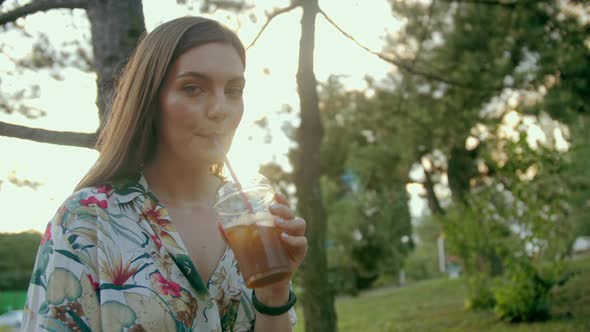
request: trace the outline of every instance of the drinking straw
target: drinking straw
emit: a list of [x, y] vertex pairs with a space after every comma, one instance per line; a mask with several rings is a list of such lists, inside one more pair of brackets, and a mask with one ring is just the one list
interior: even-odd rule
[[216, 146], [222, 153], [224, 160], [224, 162], [230, 172], [231, 175], [243, 201], [248, 210], [250, 214], [254, 214], [254, 211], [251, 203], [243, 191], [242, 187], [239, 180], [230, 163], [227, 157], [219, 147], [217, 140], [215, 140], [215, 144]]

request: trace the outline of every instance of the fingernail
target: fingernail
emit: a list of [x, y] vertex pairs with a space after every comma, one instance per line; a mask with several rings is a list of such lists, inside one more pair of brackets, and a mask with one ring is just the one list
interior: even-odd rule
[[284, 239], [288, 239], [290, 236], [286, 233], [282, 232], [284, 233], [281, 233], [281, 237]]
[[283, 225], [285, 222], [285, 220], [279, 217], [276, 217], [275, 219], [278, 224]]
[[278, 209], [278, 204], [272, 204], [270, 207], [270, 209], [274, 210]]

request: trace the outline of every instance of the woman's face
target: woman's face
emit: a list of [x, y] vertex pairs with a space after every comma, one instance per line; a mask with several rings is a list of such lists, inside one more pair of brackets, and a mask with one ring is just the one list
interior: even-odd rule
[[243, 115], [243, 103], [242, 94], [245, 84], [244, 67], [235, 48], [229, 44], [221, 43], [208, 43], [191, 49], [181, 55], [171, 67], [159, 96], [160, 115], [159, 152], [166, 158], [172, 158], [192, 163], [212, 164], [221, 161], [223, 156], [229, 149], [235, 131]]

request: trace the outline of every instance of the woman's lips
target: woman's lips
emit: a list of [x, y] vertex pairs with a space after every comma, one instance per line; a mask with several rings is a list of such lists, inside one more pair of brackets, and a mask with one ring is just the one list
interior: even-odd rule
[[197, 134], [197, 136], [202, 138], [208, 141], [213, 142], [222, 142], [225, 138], [226, 137], [225, 135], [217, 134], [208, 134], [210, 135], [202, 134]]

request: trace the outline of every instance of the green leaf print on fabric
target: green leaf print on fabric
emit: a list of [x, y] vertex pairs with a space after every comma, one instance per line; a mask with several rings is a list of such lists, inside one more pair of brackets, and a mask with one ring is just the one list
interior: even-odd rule
[[39, 285], [45, 288], [45, 284], [44, 280], [43, 280], [46, 274], [46, 270], [48, 265], [50, 252], [54, 251], [50, 247], [47, 242], [39, 251], [37, 257], [35, 267], [32, 275], [31, 282], [34, 284]]
[[76, 216], [71, 213], [72, 210], [81, 206], [78, 201], [73, 199], [69, 199], [59, 210], [55, 218], [56, 223], [55, 224], [56, 226], [60, 226], [62, 230], [68, 229], [69, 225], [75, 220]]
[[225, 313], [222, 315], [221, 320], [222, 330], [225, 331], [233, 331], [234, 329], [235, 324], [238, 312], [240, 305], [240, 301], [238, 300], [231, 300], [231, 301], [228, 306]]
[[176, 331], [176, 324], [175, 320], [171, 315], [169, 311], [158, 301], [156, 297], [150, 297], [135, 293], [125, 293], [124, 296], [128, 305], [136, 314], [139, 319], [138, 319], [137, 323], [142, 325], [146, 331], [161, 331], [165, 332], [168, 331], [172, 332]]
[[249, 307], [248, 305], [249, 301], [246, 295], [242, 293], [241, 299], [240, 300], [246, 316], [248, 320], [253, 321], [255, 320], [255, 314], [254, 312], [250, 312]]
[[188, 280], [191, 285], [197, 293], [200, 299], [204, 299], [208, 297], [208, 289], [191, 260], [189, 256], [184, 254], [177, 254], [175, 255], [171, 255], [173, 260]]
[[42, 321], [44, 322], [40, 324], [40, 326], [48, 331], [53, 332], [69, 332], [71, 331], [66, 324], [65, 324], [61, 321], [57, 319], [49, 318], [47, 318]]
[[138, 234], [133, 230], [127, 227], [122, 223], [118, 220], [110, 218], [104, 220], [109, 222], [111, 227], [114, 234], [125, 238], [135, 244], [141, 246], [142, 242], [144, 239]]
[[56, 249], [55, 252], [59, 253], [65, 256], [70, 259], [75, 261], [79, 263], [82, 263], [80, 259], [79, 259], [77, 255], [71, 252], [66, 250]]
[[68, 237], [67, 239], [70, 244], [74, 244], [76, 240], [78, 237], [78, 235], [74, 234], [73, 234], [69, 236]]
[[117, 194], [121, 196], [125, 196], [127, 195], [139, 193], [140, 194], [146, 194], [145, 190], [146, 189], [139, 185], [135, 186], [128, 186], [123, 185], [119, 186], [122, 188], [118, 189], [115, 189]]
[[38, 285], [44, 288], [45, 289], [46, 288], [45, 284], [43, 280], [43, 276], [45, 275], [45, 270], [39, 269], [40, 268], [36, 268], [33, 272], [32, 274], [31, 281], [32, 284]]
[[[79, 228], [72, 229], [70, 232], [71, 234], [76, 235], [80, 238], [82, 238], [88, 242], [93, 244], [97, 243], [97, 231], [94, 229], [87, 228], [83, 227], [77, 227]], [[96, 218], [90, 218], [90, 222], [95, 222]]]
[[71, 271], [61, 268], [55, 268], [55, 269], [50, 276], [47, 285], [47, 302], [54, 305], [58, 305], [64, 302], [64, 300], [74, 301], [80, 297], [82, 293], [82, 287], [77, 277]]
[[118, 195], [122, 196], [126, 196], [132, 194], [146, 194], [146, 190], [144, 187], [137, 183], [133, 183], [133, 181], [128, 181], [130, 182], [119, 182], [114, 184], [115, 191]]
[[103, 304], [101, 308], [102, 314], [104, 317], [108, 317], [109, 319], [104, 321], [104, 325], [102, 327], [104, 331], [122, 331], [126, 328], [131, 327], [135, 322], [137, 317], [135, 312], [129, 307], [119, 302], [113, 301], [108, 301]]
[[[110, 219], [107, 214], [104, 210], [95, 206], [80, 206], [70, 211], [75, 215], [85, 215], [96, 216], [100, 218], [105, 221], [107, 221]], [[68, 226], [70, 225], [66, 225], [66, 227]]]
[[112, 216], [116, 218], [124, 218], [131, 214], [135, 211], [139, 211], [141, 207], [141, 202], [139, 202], [139, 196], [131, 201], [119, 203], [119, 206], [121, 209], [122, 214], [113, 214]]
[[66, 311], [68, 314], [76, 324], [79, 329], [79, 331], [84, 332], [92, 332], [91, 328], [73, 311], [72, 310], [68, 310]]
[[48, 306], [47, 302], [43, 302], [40, 306], [38, 313], [42, 315], [43, 315], [47, 314], [49, 310], [49, 306]]
[[149, 243], [150, 238], [146, 233], [142, 233], [143, 237], [144, 235], [144, 240], [141, 244], [141, 248], [146, 248]]

